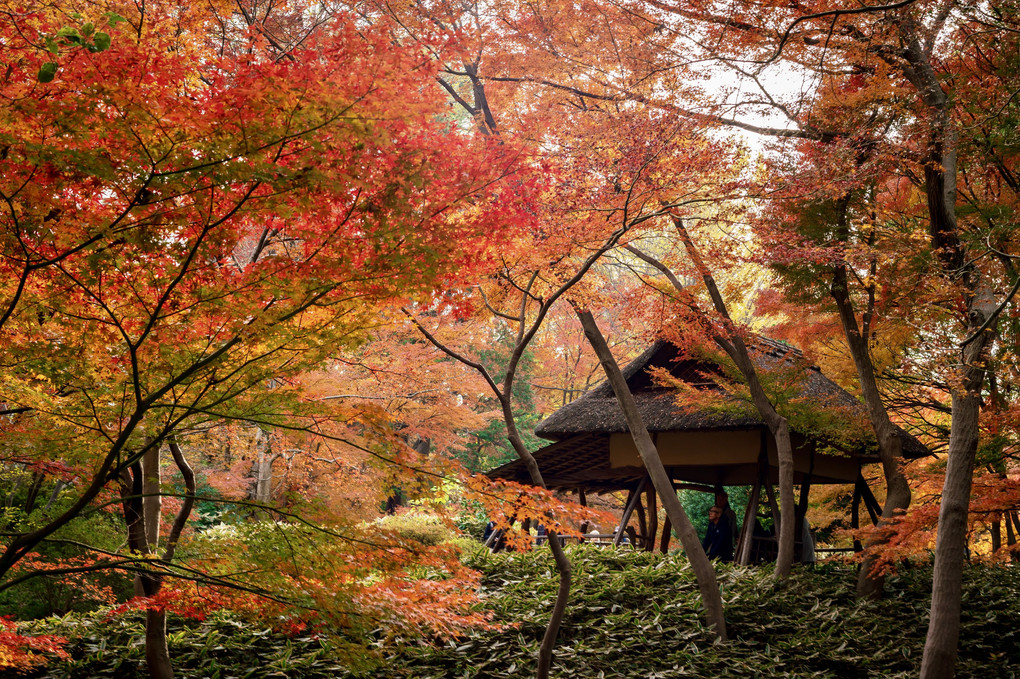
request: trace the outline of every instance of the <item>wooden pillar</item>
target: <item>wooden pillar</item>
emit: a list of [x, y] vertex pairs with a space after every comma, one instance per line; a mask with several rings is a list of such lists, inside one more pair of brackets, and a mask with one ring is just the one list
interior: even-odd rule
[[644, 476], [640, 481], [636, 489], [632, 490], [630, 493], [628, 502], [621, 519], [621, 522], [617, 530], [613, 540], [613, 545], [618, 546], [624, 535], [625, 530], [629, 521], [630, 517], [634, 510], [635, 506], [640, 498], [640, 494], [648, 480], [648, 476]]
[[635, 543], [634, 548], [643, 549], [647, 541], [648, 529], [648, 525], [646, 519], [644, 500], [644, 494], [639, 492], [639, 497], [636, 509], [639, 529], [641, 537], [639, 543]]
[[668, 553], [671, 537], [672, 525], [669, 516], [667, 515], [664, 521], [662, 534], [659, 547], [662, 554], [666, 554]]
[[[578, 494], [578, 500], [579, 504], [583, 507], [588, 507], [587, 503], [585, 491], [584, 489], [579, 487], [577, 490]], [[589, 525], [587, 521], [586, 521], [581, 524], [580, 531], [583, 535], [587, 533], [589, 529]]]
[[[1006, 529], [1007, 547], [1011, 547], [1016, 544], [1016, 536], [1013, 529], [1013, 522], [1016, 517], [1016, 512], [1012, 511], [1008, 511], [1004, 514]], [[1015, 550], [1010, 550], [1010, 558], [1011, 562], [1016, 563], [1020, 560], [1020, 554]]]
[[756, 479], [750, 494], [738, 543], [737, 563], [744, 566], [749, 565], [752, 551], [754, 526], [759, 505], [763, 480], [767, 481], [767, 458], [759, 457]]
[[803, 553], [803, 539], [806, 514], [811, 483], [811, 475], [810, 470], [805, 476], [801, 485], [799, 501], [796, 510], [796, 522], [795, 543], [801, 543], [801, 550], [800, 554], [795, 554], [795, 561], [801, 561]]
[[653, 486], [649, 485], [646, 492], [646, 500], [648, 517], [645, 550], [651, 552], [655, 550], [658, 529], [657, 498], [656, 492]]
[[778, 507], [773, 487], [766, 477], [765, 487], [766, 495], [774, 522], [773, 531], [777, 538], [780, 532], [781, 514]]
[[[861, 496], [859, 484], [855, 482], [851, 507], [851, 529], [856, 530], [860, 528], [860, 512]], [[853, 542], [853, 546], [855, 553], [861, 552], [863, 548], [862, 543], [855, 537]]]

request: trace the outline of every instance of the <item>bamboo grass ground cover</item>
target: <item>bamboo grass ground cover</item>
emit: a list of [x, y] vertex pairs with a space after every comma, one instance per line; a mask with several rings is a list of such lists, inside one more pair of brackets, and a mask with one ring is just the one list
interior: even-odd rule
[[[556, 652], [554, 676], [579, 678], [762, 677], [903, 678], [917, 675], [926, 629], [931, 571], [928, 566], [905, 569], [887, 581], [887, 597], [880, 602], [857, 602], [854, 597], [855, 570], [841, 565], [798, 569], [784, 585], [773, 585], [769, 568], [718, 567], [731, 641], [714, 644], [698, 618], [698, 594], [691, 570], [680, 553], [663, 556], [632, 551], [579, 547], [569, 550], [574, 569], [571, 600]], [[399, 679], [445, 679], [534, 676], [537, 650], [558, 581], [547, 549], [524, 554], [473, 554], [466, 560], [484, 573], [482, 594], [494, 620], [514, 627], [500, 631], [478, 631], [456, 640], [436, 643], [397, 637], [379, 629], [367, 659], [373, 666], [358, 673], [351, 670], [352, 650], [308, 637], [288, 639], [220, 614], [202, 622], [172, 621], [170, 650], [179, 677], [393, 677]], [[1020, 568], [973, 566], [965, 569], [962, 630], [957, 677], [991, 679], [1015, 677], [1020, 663]], [[53, 664], [39, 677], [144, 677], [140, 621], [80, 615], [34, 623], [35, 632], [71, 636], [72, 664]]]
[[[887, 597], [880, 602], [857, 602], [854, 596], [855, 568], [843, 566], [799, 567], [784, 585], [773, 585], [771, 569], [718, 566], [730, 641], [725, 644], [714, 644], [698, 618], [698, 593], [691, 569], [679, 553], [663, 556], [624, 550], [575, 549], [571, 554], [574, 571], [571, 601], [556, 651], [556, 677], [706, 677], [828, 677], [844, 679], [872, 677], [911, 677], [917, 674], [927, 628], [931, 567], [907, 568], [887, 581]], [[411, 678], [523, 676], [534, 675], [534, 660], [557, 582], [550, 556], [537, 553], [480, 555], [473, 565], [487, 574], [482, 584], [496, 620], [520, 622], [517, 630], [477, 635], [442, 647], [406, 648], [387, 656], [392, 675]], [[957, 677], [1014, 678], [1020, 667], [1020, 568], [974, 566], [965, 570], [963, 618]]]

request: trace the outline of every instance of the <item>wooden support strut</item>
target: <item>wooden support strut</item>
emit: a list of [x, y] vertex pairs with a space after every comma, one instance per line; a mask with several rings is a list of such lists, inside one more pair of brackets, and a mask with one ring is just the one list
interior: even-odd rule
[[625, 509], [619, 526], [613, 538], [613, 546], [618, 546], [620, 542], [623, 538], [625, 529], [637, 503], [640, 499], [641, 493], [649, 478], [645, 475], [640, 481], [636, 489], [632, 493]]
[[638, 494], [643, 496], [639, 498], [635, 510], [638, 521], [638, 526], [641, 537], [640, 541], [635, 541], [634, 544], [635, 548], [639, 549], [643, 548], [646, 537], [648, 534], [648, 525], [646, 520], [645, 501], [643, 493]]
[[737, 561], [739, 565], [749, 565], [751, 556], [754, 529], [763, 482], [767, 480], [767, 468], [768, 462], [766, 454], [764, 450], [759, 457], [756, 479], [751, 491], [745, 512], [744, 519], [738, 543]]
[[860, 493], [873, 524], [877, 526], [881, 515], [882, 509], [863, 476], [859, 471], [856, 483], [859, 488]]

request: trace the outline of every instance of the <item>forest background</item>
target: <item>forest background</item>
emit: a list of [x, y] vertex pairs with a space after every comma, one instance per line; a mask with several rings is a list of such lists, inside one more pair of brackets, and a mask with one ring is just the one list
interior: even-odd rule
[[[865, 403], [869, 418], [845, 436], [870, 438], [881, 453], [882, 523], [857, 538], [867, 543], [858, 593], [880, 597], [885, 574], [904, 558], [933, 559], [934, 572], [922, 677], [951, 676], [957, 655], [964, 553], [1001, 563], [1016, 555], [1020, 485], [1016, 454], [1016, 169], [1018, 9], [1014, 3], [908, 0], [871, 6], [834, 2], [325, 3], [221, 1], [191, 7], [159, 2], [5, 3], [0, 11], [0, 166], [0, 371], [4, 508], [0, 592], [8, 613], [24, 618], [104, 606], [142, 611], [150, 676], [172, 677], [166, 615], [204, 616], [221, 608], [291, 631], [329, 631], [355, 664], [373, 633], [445, 636], [493, 624], [475, 605], [479, 574], [461, 561], [457, 541], [428, 545], [426, 513], [477, 535], [487, 518], [534, 518], [566, 537], [609, 517], [543, 491], [533, 424], [614, 372], [615, 365], [662, 337], [694, 355], [710, 352], [732, 368], [731, 392], [783, 442], [792, 426], [825, 429], [826, 415], [754, 369], [753, 332], [788, 341]], [[727, 639], [718, 582], [681, 504], [657, 483], [658, 495], [696, 574], [707, 630]], [[548, 674], [571, 587], [570, 555], [551, 539], [559, 585], [538, 653], [538, 676]], [[8, 620], [0, 662], [25, 669], [61, 652], [59, 639], [22, 633]], [[526, 461], [536, 489], [492, 483], [477, 473], [516, 456]], [[904, 467], [895, 424], [915, 434], [937, 455]], [[776, 579], [790, 575], [793, 528], [781, 540]], [[792, 477], [780, 476], [780, 505], [792, 515]], [[844, 496], [814, 518], [828, 530]], [[683, 393], [684, 405], [706, 407], [704, 395]], [[655, 481], [655, 449], [643, 457]], [[640, 451], [643, 425], [630, 421]], [[400, 504], [396, 519], [375, 520]]]

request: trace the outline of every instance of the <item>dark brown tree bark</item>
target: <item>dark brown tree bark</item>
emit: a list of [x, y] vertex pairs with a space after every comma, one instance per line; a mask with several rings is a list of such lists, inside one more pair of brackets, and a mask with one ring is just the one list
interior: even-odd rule
[[577, 315], [584, 329], [585, 335], [598, 357], [609, 382], [622, 409], [630, 432], [646, 470], [672, 524], [676, 528], [697, 580], [708, 623], [720, 639], [725, 640], [727, 636], [721, 596], [714, 569], [701, 545], [701, 541], [682, 506], [645, 425], [625, 379], [603, 336], [590, 312], [577, 310]]

